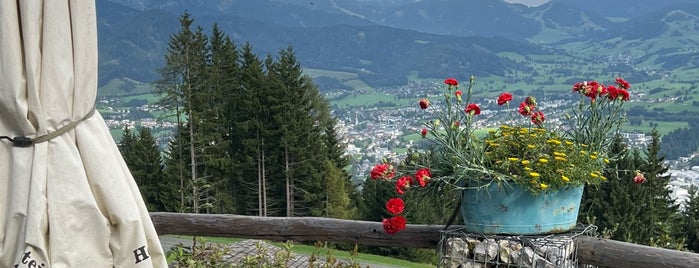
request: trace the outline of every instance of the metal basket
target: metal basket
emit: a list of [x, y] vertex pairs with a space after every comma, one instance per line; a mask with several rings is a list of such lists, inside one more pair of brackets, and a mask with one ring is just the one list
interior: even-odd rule
[[577, 268], [578, 264], [574, 238], [580, 235], [592, 236], [596, 235], [597, 227], [593, 225], [585, 226], [580, 225], [568, 233], [541, 235], [520, 235], [516, 236], [504, 235], [488, 235], [469, 233], [458, 230], [442, 231], [439, 247], [439, 258], [438, 267], [451, 268], [464, 268], [477, 267], [481, 268], [510, 267], [528, 267], [545, 268], [554, 267]]

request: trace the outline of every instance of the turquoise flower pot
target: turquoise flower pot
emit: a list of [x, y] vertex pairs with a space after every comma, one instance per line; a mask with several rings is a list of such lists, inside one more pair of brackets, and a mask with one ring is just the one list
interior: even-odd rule
[[467, 189], [462, 191], [463, 197], [461, 207], [466, 232], [486, 234], [533, 235], [557, 233], [569, 231], [575, 228], [584, 186], [570, 187], [555, 191], [543, 192], [535, 196], [523, 187], [513, 184], [508, 186], [492, 183], [489, 187], [478, 189]]

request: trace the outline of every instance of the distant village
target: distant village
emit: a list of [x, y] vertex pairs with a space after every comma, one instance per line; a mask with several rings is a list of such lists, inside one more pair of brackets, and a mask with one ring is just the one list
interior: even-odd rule
[[[395, 159], [402, 157], [401, 153], [418, 145], [421, 139], [419, 133], [430, 114], [420, 110], [416, 104], [394, 109], [382, 109], [378, 107], [373, 107], [346, 109], [343, 115], [336, 115], [338, 120], [338, 132], [343, 138], [346, 148], [346, 152], [351, 161], [350, 172], [355, 182], [363, 181], [373, 166], [384, 158]], [[100, 99], [98, 105], [109, 128], [113, 130], [140, 127], [144, 127], [163, 132], [170, 133], [177, 127], [175, 122], [153, 118], [151, 114], [161, 114], [162, 108], [153, 104], [146, 104], [135, 107], [120, 107], [112, 106], [119, 101], [115, 99]], [[687, 168], [678, 168], [698, 154], [667, 161], [672, 179], [670, 186], [678, 204], [686, 199], [689, 185], [699, 185], [699, 166]], [[496, 105], [494, 100], [478, 100], [482, 107], [481, 114], [473, 124], [474, 128], [493, 128], [505, 123], [518, 123], [503, 121], [504, 117], [512, 120], [524, 120], [523, 118], [512, 117], [506, 114], [516, 112], [513, 107], [508, 111]], [[557, 100], [538, 101], [541, 110], [547, 111], [546, 120], [548, 125], [561, 125], [560, 113], [555, 112], [572, 104], [571, 100]], [[622, 133], [622, 137], [631, 148], [644, 148], [651, 141], [651, 137], [643, 133]], [[155, 135], [160, 148], [166, 148], [170, 139], [169, 135]], [[429, 91], [435, 84], [422, 85]], [[139, 117], [134, 115], [151, 115], [150, 117]], [[401, 87], [398, 92], [408, 90]], [[440, 103], [435, 99], [434, 106]], [[394, 89], [392, 94], [396, 94]]]

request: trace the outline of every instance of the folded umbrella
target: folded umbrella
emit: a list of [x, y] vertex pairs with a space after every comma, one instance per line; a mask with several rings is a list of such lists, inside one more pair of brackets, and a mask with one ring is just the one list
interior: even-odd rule
[[137, 186], [117, 148], [101, 115], [94, 110], [97, 87], [97, 35], [95, 2], [86, 0], [57, 1], [53, 0], [0, 1], [0, 136], [4, 136], [0, 143], [0, 267], [166, 267], [166, 261], [156, 233]]

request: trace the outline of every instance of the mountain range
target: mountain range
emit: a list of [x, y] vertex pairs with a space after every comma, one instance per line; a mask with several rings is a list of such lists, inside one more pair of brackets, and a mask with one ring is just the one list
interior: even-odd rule
[[658, 68], [669, 71], [679, 68], [699, 68], [699, 3], [694, 0], [630, 0], [602, 1], [553, 0], [536, 8], [507, 3], [503, 0], [357, 0], [350, 1], [324, 0], [173, 0], [157, 1], [135, 0], [97, 0], [100, 63], [99, 82], [101, 87], [113, 80], [127, 79], [147, 83], [158, 79], [157, 69], [163, 66], [169, 37], [179, 30], [178, 17], [186, 10], [206, 32], [216, 22], [237, 44], [250, 43], [260, 55], [273, 54], [291, 44], [302, 67], [355, 73], [370, 86], [392, 86], [406, 84], [409, 75], [417, 74], [421, 77], [441, 77], [449, 73], [504, 76], [513, 72], [531, 72], [532, 65], [502, 54], [531, 55], [559, 55], [575, 58], [598, 56], [625, 55], [632, 57], [637, 68]]

